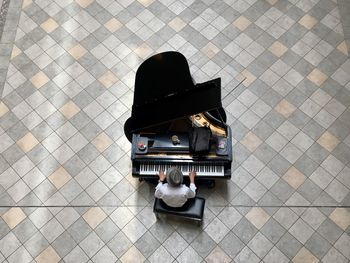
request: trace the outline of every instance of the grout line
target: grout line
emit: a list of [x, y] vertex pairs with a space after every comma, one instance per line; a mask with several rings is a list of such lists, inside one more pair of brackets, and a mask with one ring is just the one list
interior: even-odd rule
[[[59, 207], [66, 208], [74, 208], [95, 207], [108, 207], [112, 208], [125, 207], [153, 207], [153, 204], [149, 204], [144, 206], [140, 205], [141, 206], [135, 205], [42, 205], [44, 206], [36, 205], [15, 205], [1, 206], [0, 204], [0, 208], [10, 208], [14, 207], [23, 208], [61, 208]], [[304, 205], [306, 206], [297, 205], [293, 206], [293, 205], [243, 205], [207, 205], [207, 207], [252, 207], [273, 208], [350, 208], [350, 205], [328, 205], [322, 206], [316, 205], [317, 206], [309, 205], [311, 206]]]

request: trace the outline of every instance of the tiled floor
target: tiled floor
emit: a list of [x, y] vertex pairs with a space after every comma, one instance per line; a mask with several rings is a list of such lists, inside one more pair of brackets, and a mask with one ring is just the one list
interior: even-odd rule
[[[349, 16], [341, 19], [337, 0], [226, 0], [222, 1], [124, 0], [2, 0], [0, 26], [2, 35], [0, 49], [0, 184], [0, 262], [172, 262], [290, 262], [350, 262], [350, 245], [350, 62], [343, 29], [350, 30]], [[154, 188], [135, 179], [130, 174], [130, 145], [123, 134], [123, 124], [130, 115], [135, 71], [142, 61], [150, 55], [167, 50], [178, 50], [188, 58], [194, 79], [199, 83], [218, 76], [222, 78], [224, 96], [243, 79], [242, 84], [224, 99], [224, 103], [233, 132], [234, 150], [233, 175], [230, 181], [218, 182], [215, 189], [200, 188], [198, 194], [208, 199], [202, 228], [188, 222], [171, 219], [156, 221], [152, 211]]]

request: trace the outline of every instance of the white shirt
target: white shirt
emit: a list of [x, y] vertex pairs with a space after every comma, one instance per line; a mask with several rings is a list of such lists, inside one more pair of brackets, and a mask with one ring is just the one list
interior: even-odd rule
[[175, 207], [182, 207], [186, 202], [188, 198], [192, 198], [196, 196], [195, 195], [196, 187], [194, 183], [190, 183], [190, 188], [183, 184], [177, 187], [173, 187], [171, 186], [167, 183], [163, 184], [162, 182], [159, 182], [155, 189], [156, 189], [155, 193], [155, 197], [163, 200], [168, 206]]

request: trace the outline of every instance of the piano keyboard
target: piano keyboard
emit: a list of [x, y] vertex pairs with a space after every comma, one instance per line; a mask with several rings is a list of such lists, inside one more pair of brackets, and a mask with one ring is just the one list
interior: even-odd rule
[[141, 162], [140, 165], [140, 172], [139, 170], [140, 175], [157, 175], [160, 170], [167, 171], [170, 167], [175, 166], [179, 168], [183, 172], [184, 176], [188, 176], [191, 171], [195, 170], [198, 176], [216, 176], [221, 177], [219, 176], [224, 176], [224, 165], [215, 163], [203, 163], [199, 164], [191, 163], [171, 163], [149, 162]]

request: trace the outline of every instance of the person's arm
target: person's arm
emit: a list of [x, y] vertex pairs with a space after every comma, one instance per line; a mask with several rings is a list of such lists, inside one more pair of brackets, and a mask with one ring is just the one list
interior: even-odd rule
[[194, 171], [190, 172], [189, 176], [190, 182], [190, 186], [187, 194], [187, 198], [191, 198], [195, 197], [196, 193], [196, 189], [197, 189], [195, 185], [195, 179], [196, 173], [197, 172]]
[[158, 198], [162, 198], [163, 194], [162, 188], [166, 177], [163, 171], [159, 171], [158, 177], [159, 177], [158, 185], [156, 186], [155, 197]]

